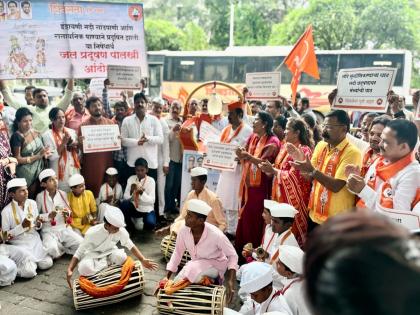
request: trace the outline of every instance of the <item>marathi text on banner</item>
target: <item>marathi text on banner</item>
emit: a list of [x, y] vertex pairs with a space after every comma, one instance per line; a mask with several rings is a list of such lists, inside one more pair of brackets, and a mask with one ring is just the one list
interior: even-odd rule
[[387, 95], [392, 88], [395, 79], [397, 68], [389, 68], [373, 67], [371, 68], [343, 69], [339, 71], [337, 82], [337, 93], [332, 106], [333, 109], [338, 109], [364, 111], [368, 112], [372, 111], [377, 112], [386, 112], [388, 104]]
[[257, 73], [246, 73], [246, 86], [248, 90], [246, 97], [249, 100], [258, 100], [262, 99], [267, 100], [278, 100], [280, 96], [281, 72], [259, 72]]
[[393, 221], [401, 225], [410, 230], [415, 230], [420, 229], [420, 217], [418, 214], [411, 211], [400, 211], [392, 209], [387, 209], [383, 208], [378, 210], [379, 213], [386, 216]]
[[235, 151], [238, 145], [223, 143], [209, 142], [207, 145], [207, 152], [203, 164], [204, 167], [209, 168], [226, 171], [235, 171], [237, 164]]
[[81, 131], [83, 138], [83, 154], [90, 153], [98, 152], [115, 151], [121, 149], [121, 140], [119, 128], [117, 124], [113, 125], [93, 125], [81, 126]]
[[141, 68], [132, 66], [122, 66], [108, 65], [108, 70], [107, 68], [109, 82], [111, 88], [117, 88], [136, 89], [140, 88], [141, 84]]
[[201, 141], [205, 144], [206, 144], [211, 141], [216, 142], [220, 141], [220, 137], [221, 131], [216, 128], [207, 122], [206, 121], [202, 121], [200, 125], [200, 132], [199, 137]]
[[142, 73], [147, 74], [147, 60], [144, 35], [143, 4], [104, 3], [79, 1], [71, 2], [51, 2], [43, 0], [41, 1], [31, 1], [30, 12], [25, 18], [21, 15], [14, 19], [8, 19], [0, 20], [0, 41], [3, 45], [0, 51], [0, 79], [39, 78], [67, 78], [71, 76], [71, 65], [74, 69], [73, 78], [88, 78], [107, 77], [107, 64], [124, 66], [139, 65]]

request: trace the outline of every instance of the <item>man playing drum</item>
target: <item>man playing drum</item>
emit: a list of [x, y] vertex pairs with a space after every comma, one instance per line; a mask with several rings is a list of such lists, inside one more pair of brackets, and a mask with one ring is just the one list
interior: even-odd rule
[[116, 246], [118, 242], [123, 246], [130, 250], [133, 255], [138, 258], [144, 267], [151, 270], [156, 270], [158, 266], [155, 262], [144, 257], [140, 251], [131, 240], [125, 226], [124, 217], [121, 211], [116, 207], [108, 205], [105, 212], [104, 219], [104, 223], [93, 226], [87, 232], [83, 241], [72, 258], [67, 270], [67, 282], [71, 288], [71, 278], [76, 265], [80, 262], [78, 269], [80, 276], [91, 276], [112, 264], [118, 265], [122, 265], [127, 258], [127, 254], [125, 253], [124, 249], [120, 249]]
[[[175, 250], [167, 266], [167, 277], [160, 282], [159, 286], [165, 289], [165, 294], [171, 294], [187, 286], [192, 283], [207, 285], [214, 283], [216, 278], [223, 279], [227, 269], [227, 282], [226, 286], [228, 304], [232, 298], [234, 293], [234, 284], [238, 267], [238, 257], [234, 248], [222, 231], [215, 226], [206, 222], [207, 216], [212, 208], [202, 200], [192, 199], [187, 202], [187, 213], [185, 219], [185, 226], [181, 227], [177, 236]], [[172, 274], [177, 271], [180, 261], [186, 249], [191, 255], [191, 259], [178, 274], [173, 282], [169, 280]]]

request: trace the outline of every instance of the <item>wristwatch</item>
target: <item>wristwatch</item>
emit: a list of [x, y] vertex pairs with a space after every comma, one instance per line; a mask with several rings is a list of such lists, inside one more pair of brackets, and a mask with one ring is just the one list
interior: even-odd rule
[[310, 174], [311, 177], [314, 178], [315, 174], [318, 170], [315, 168], [314, 169]]

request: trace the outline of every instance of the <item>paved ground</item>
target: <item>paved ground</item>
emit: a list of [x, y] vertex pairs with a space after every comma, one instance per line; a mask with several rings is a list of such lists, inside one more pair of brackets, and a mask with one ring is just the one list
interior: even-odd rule
[[[75, 311], [73, 304], [73, 298], [72, 293], [67, 284], [65, 277], [67, 267], [71, 257], [66, 256], [57, 260], [52, 268], [46, 271], [41, 271], [34, 279], [28, 280], [17, 279], [13, 285], [8, 287], [0, 288], [0, 314], [16, 315], [25, 314], [30, 315], [53, 314], [128, 314], [132, 314], [153, 315], [158, 314], [156, 307], [156, 299], [153, 294], [157, 281], [164, 277], [166, 264], [161, 255], [159, 246], [161, 238], [150, 234], [140, 233], [133, 237], [133, 241], [137, 244], [146, 257], [152, 258], [159, 263], [159, 270], [155, 272], [145, 271], [146, 284], [144, 293], [139, 299], [135, 298], [115, 305], [111, 305], [87, 311]], [[235, 306], [239, 305], [235, 298]]]

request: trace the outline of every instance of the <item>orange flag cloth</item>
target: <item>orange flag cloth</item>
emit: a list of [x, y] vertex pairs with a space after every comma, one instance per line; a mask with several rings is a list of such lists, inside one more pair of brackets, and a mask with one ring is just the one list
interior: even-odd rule
[[291, 51], [284, 61], [284, 64], [288, 67], [292, 74], [291, 88], [292, 92], [292, 102], [294, 103], [299, 82], [302, 71], [316, 79], [320, 79], [318, 68], [313, 39], [312, 29], [312, 25], [309, 25], [303, 34], [296, 43]]
[[127, 257], [127, 258], [123, 265], [121, 271], [121, 276], [118, 282], [110, 285], [99, 287], [94, 284], [94, 283], [83, 276], [79, 276], [79, 283], [80, 287], [84, 292], [93, 297], [97, 298], [101, 298], [111, 296], [117, 294], [122, 291], [129, 281], [130, 278], [135, 265], [134, 261], [131, 257]]

